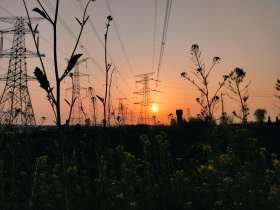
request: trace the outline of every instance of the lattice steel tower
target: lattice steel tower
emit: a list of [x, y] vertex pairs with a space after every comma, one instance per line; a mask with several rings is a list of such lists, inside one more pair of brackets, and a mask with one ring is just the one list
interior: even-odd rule
[[90, 111], [93, 118], [93, 125], [95, 126], [97, 125], [98, 111], [96, 104], [96, 95], [92, 87], [88, 87], [87, 92], [87, 96], [89, 99], [91, 107]]
[[83, 89], [87, 89], [85, 88], [80, 86], [80, 76], [89, 76], [88, 74], [80, 73], [79, 70], [79, 66], [82, 62], [86, 62], [88, 58], [86, 58], [81, 60], [76, 63], [74, 69], [74, 73], [72, 74], [70, 72], [70, 76], [72, 75], [73, 79], [73, 87], [69, 88], [67, 88], [67, 90], [71, 89], [72, 91], [73, 96], [74, 100], [76, 98], [72, 111], [70, 122], [73, 125], [80, 124], [84, 124], [84, 117], [83, 112], [81, 106], [81, 99], [80, 92], [81, 88]]
[[[3, 124], [14, 125], [31, 126], [35, 126], [36, 124], [34, 113], [28, 88], [27, 81], [35, 78], [27, 75], [27, 67], [26, 58], [35, 57], [39, 55], [26, 49], [25, 44], [25, 34], [30, 34], [31, 32], [27, 25], [28, 19], [27, 17], [0, 17], [0, 21], [15, 25], [11, 28], [0, 31], [1, 37], [0, 58], [9, 58], [9, 65], [7, 74], [0, 76], [0, 81], [7, 81], [3, 92], [0, 98], [0, 122]], [[14, 34], [13, 39], [12, 48], [7, 50], [3, 50], [3, 33], [10, 34]], [[31, 18], [31, 22], [34, 23], [39, 21], [44, 18]]]
[[134, 103], [136, 104], [140, 104], [141, 106], [139, 115], [138, 124], [148, 124], [152, 123], [152, 115], [153, 117], [152, 110], [152, 104], [150, 94], [151, 89], [149, 87], [149, 81], [153, 79], [149, 77], [155, 72], [150, 72], [152, 73], [148, 73], [135, 76], [135, 77], [142, 78], [139, 80], [135, 82], [137, 83], [143, 84], [143, 89], [133, 93], [137, 94], [142, 95], [142, 101], [140, 102]]
[[123, 105], [122, 100], [128, 99], [126, 98], [118, 98], [119, 102], [118, 112], [118, 116], [120, 121], [119, 122], [120, 125], [126, 125], [126, 114], [124, 104]]

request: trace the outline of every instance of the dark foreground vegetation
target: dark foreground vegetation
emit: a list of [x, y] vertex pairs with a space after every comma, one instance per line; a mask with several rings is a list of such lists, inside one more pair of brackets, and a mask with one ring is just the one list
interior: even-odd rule
[[[280, 127], [275, 125], [218, 125], [210, 128], [202, 124], [186, 124], [181, 127], [163, 126], [134, 126], [107, 128], [105, 133], [102, 127], [74, 128], [69, 130], [64, 149], [65, 159], [65, 167], [61, 166], [60, 156], [59, 139], [56, 128], [38, 129], [30, 133], [14, 133], [2, 134], [0, 141], [0, 209], [6, 210], [11, 209], [65, 209], [63, 189], [67, 189], [67, 208], [72, 209], [207, 209], [280, 209], [280, 162], [278, 156], [280, 152]], [[61, 179], [62, 168], [66, 168], [65, 179]]]

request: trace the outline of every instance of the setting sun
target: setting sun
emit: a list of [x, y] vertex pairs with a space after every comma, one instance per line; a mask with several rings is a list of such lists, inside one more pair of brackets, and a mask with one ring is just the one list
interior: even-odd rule
[[154, 105], [152, 107], [152, 111], [155, 112], [159, 109]]

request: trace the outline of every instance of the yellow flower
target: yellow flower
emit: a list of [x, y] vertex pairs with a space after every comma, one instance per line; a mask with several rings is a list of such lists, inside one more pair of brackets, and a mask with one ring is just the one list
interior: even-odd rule
[[208, 165], [207, 170], [210, 172], [215, 172], [216, 171], [212, 165]]
[[121, 194], [116, 195], [117, 198], [122, 199], [123, 199], [124, 196], [123, 193], [119, 193]]
[[205, 165], [202, 164], [198, 169], [197, 169], [199, 173], [200, 173], [205, 170]]
[[232, 179], [228, 177], [224, 177], [226, 178], [223, 178], [223, 182], [230, 183], [228, 182], [232, 182]]
[[277, 159], [273, 159], [272, 162], [274, 167], [276, 168], [280, 168], [280, 161]]
[[77, 167], [75, 166], [71, 167], [71, 165], [66, 171], [67, 174], [76, 175], [78, 171]]
[[267, 175], [275, 175], [275, 171], [273, 170], [267, 169], [266, 172]]
[[134, 201], [132, 202], [130, 202], [130, 206], [136, 206], [136, 202]]

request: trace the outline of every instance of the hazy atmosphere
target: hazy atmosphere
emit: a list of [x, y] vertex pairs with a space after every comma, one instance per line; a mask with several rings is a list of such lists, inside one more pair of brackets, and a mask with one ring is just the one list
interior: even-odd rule
[[256, 210], [261, 209], [280, 210], [280, 58], [280, 0], [272, 0], [88, 0], [0, 0], [0, 209], [97, 210], [156, 210], [160, 209], [189, 210]]
[[[152, 106], [158, 107], [154, 114], [158, 123], [169, 124], [168, 116], [171, 112], [175, 115], [176, 109], [182, 109], [184, 118], [194, 117], [200, 112], [200, 108], [195, 99], [200, 96], [200, 92], [188, 81], [181, 77], [182, 72], [190, 72], [194, 66], [190, 58], [190, 49], [193, 44], [199, 45], [206, 68], [210, 68], [214, 56], [221, 56], [221, 61], [213, 70], [209, 78], [211, 91], [215, 90], [225, 75], [237, 67], [242, 68], [246, 73], [244, 84], [250, 82], [248, 103], [250, 108], [249, 121], [255, 121], [253, 113], [256, 109], [267, 109], [267, 114], [274, 121], [279, 112], [279, 101], [276, 97], [275, 83], [280, 77], [280, 12], [280, 1], [276, 0], [242, 0], [228, 1], [214, 0], [210, 1], [202, 0], [195, 1], [181, 0], [171, 1], [168, 9], [166, 0], [146, 1], [126, 0], [98, 0], [89, 5], [88, 11], [89, 19], [86, 25], [76, 52], [84, 54], [80, 59], [89, 59], [79, 65], [81, 93], [85, 112], [90, 116], [90, 108], [86, 97], [87, 88], [92, 87], [95, 94], [104, 96], [105, 85], [104, 36], [106, 29], [107, 15], [114, 17], [108, 32], [108, 61], [115, 70], [112, 75], [111, 99], [113, 108], [117, 113], [120, 99], [123, 98], [122, 102], [127, 111], [127, 124], [137, 124], [142, 100], [142, 94], [135, 94], [143, 89], [143, 84], [137, 83], [139, 79], [138, 75], [154, 72], [149, 83]], [[79, 31], [79, 25], [75, 18], [82, 19], [83, 9], [88, 1], [80, 0], [60, 0], [58, 31], [58, 52], [60, 73], [62, 74], [65, 68]], [[46, 94], [37, 81], [29, 81], [28, 85], [35, 116], [38, 123], [42, 117], [46, 117], [46, 124], [53, 124], [54, 117], [51, 107], [46, 99]], [[50, 84], [54, 86], [53, 54], [52, 49], [53, 38], [50, 25], [46, 20], [41, 20], [39, 24], [40, 51], [46, 55], [44, 59]], [[0, 17], [26, 16], [23, 2], [18, 0], [0, 0]], [[71, 77], [66, 77], [62, 83], [62, 101], [63, 123], [68, 114], [69, 108], [63, 99], [71, 96]], [[224, 93], [224, 110], [230, 115], [239, 105], [227, 96], [228, 90], [224, 88], [219, 93]], [[36, 66], [40, 66], [38, 58], [27, 58], [28, 75], [32, 76]], [[13, 35], [3, 33], [3, 50], [11, 48]], [[9, 60], [5, 58], [0, 58], [0, 75], [7, 74]], [[27, 6], [32, 17], [38, 17], [38, 13], [32, 11], [33, 7], [38, 7], [37, 2], [33, 0], [26, 0]], [[26, 48], [35, 52], [35, 46], [30, 34], [26, 34]], [[47, 10], [53, 15], [55, 1], [42, 0]], [[102, 105], [97, 100], [97, 121], [102, 122]], [[0, 31], [14, 26], [0, 21]], [[5, 85], [5, 80], [1, 75], [0, 89], [2, 94]], [[217, 119], [221, 114], [221, 103], [215, 112]]]

